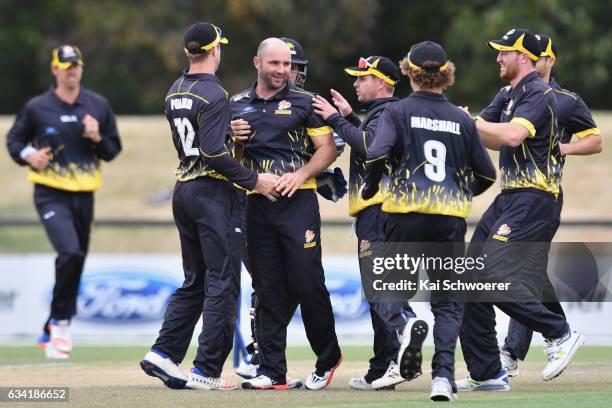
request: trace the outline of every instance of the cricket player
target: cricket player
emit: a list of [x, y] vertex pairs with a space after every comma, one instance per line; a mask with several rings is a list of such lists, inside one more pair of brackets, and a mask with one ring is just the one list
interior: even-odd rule
[[[250, 316], [251, 324], [251, 335], [252, 341], [246, 347], [248, 355], [235, 370], [238, 375], [246, 379], [256, 378], [259, 365], [259, 353], [256, 338], [255, 311], [258, 299], [256, 292], [252, 292]], [[326, 199], [336, 202], [346, 193], [346, 181], [343, 176], [340, 168], [324, 170], [317, 178], [317, 192]], [[286, 37], [279, 38], [288, 45], [291, 55], [291, 68], [289, 76], [290, 81], [297, 87], [303, 89], [307, 76], [307, 71], [309, 62], [300, 43], [294, 39]], [[242, 143], [248, 141], [250, 132], [250, 125], [241, 119], [236, 119], [231, 122], [232, 130], [239, 149], [241, 149]], [[244, 235], [246, 230], [246, 195], [240, 194], [243, 200], [241, 215], [241, 226], [246, 247], [246, 239]], [[287, 376], [287, 388], [299, 388], [304, 385], [302, 380]], [[334, 140], [338, 157], [344, 151], [344, 141], [334, 133]], [[289, 307], [287, 318], [289, 323], [297, 308], [298, 302], [294, 301], [293, 306]], [[249, 263], [246, 248], [243, 254], [243, 260], [248, 272], [251, 273], [250, 263]]]
[[[522, 242], [546, 243], [551, 241], [556, 224], [556, 212], [561, 172], [557, 127], [557, 105], [554, 91], [540, 79], [535, 67], [541, 52], [538, 40], [532, 32], [524, 29], [511, 29], [500, 40], [489, 41], [489, 46], [498, 51], [497, 62], [500, 67], [500, 77], [511, 84], [498, 93], [491, 104], [482, 111], [475, 124], [483, 141], [488, 148], [499, 150], [499, 165], [502, 191], [483, 215], [475, 230], [471, 244], [492, 243], [494, 250], [487, 260], [489, 272], [503, 279], [511, 278], [514, 285], [540, 284], [548, 280], [545, 268], [528, 266], [546, 264], [540, 249], [518, 254], [513, 243]], [[518, 302], [466, 302], [461, 335], [461, 345], [470, 376], [456, 383], [460, 391], [509, 391], [508, 375], [501, 365], [496, 336], [494, 305], [514, 319], [532, 330], [540, 332], [546, 340], [545, 351], [549, 361], [542, 373], [543, 380], [551, 380], [563, 372], [585, 340], [584, 336], [571, 330], [564, 316], [550, 311], [539, 301]]]
[[[399, 68], [389, 58], [381, 56], [371, 56], [367, 58], [360, 58], [358, 66], [344, 69], [346, 73], [355, 78], [354, 85], [358, 100], [366, 109], [366, 115], [363, 121], [358, 118], [345, 98], [337, 91], [331, 90], [332, 99], [336, 108], [321, 96], [317, 95], [313, 100], [315, 110], [351, 148], [349, 187], [349, 215], [355, 217], [355, 227], [358, 243], [358, 253], [362, 275], [371, 270], [371, 263], [373, 258], [381, 255], [377, 243], [384, 242], [384, 230], [387, 214], [380, 209], [389, 180], [387, 173], [381, 182], [382, 187], [375, 197], [368, 200], [361, 199], [359, 192], [364, 183], [366, 154], [372, 143], [377, 130], [380, 117], [384, 109], [399, 100], [393, 95], [400, 76]], [[348, 383], [352, 388], [364, 390], [387, 389], [394, 389], [396, 384], [406, 381], [400, 374], [398, 365], [396, 361], [400, 345], [395, 327], [404, 327], [407, 319], [416, 317], [406, 302], [369, 302], [374, 338], [373, 346], [374, 356], [370, 359], [368, 372], [363, 376], [351, 378]]]
[[34, 185], [34, 203], [49, 240], [57, 254], [55, 262], [55, 280], [50, 313], [43, 327], [43, 333], [37, 342], [48, 359], [67, 359], [71, 351], [70, 320], [77, 312], [77, 296], [84, 264], [87, 253], [94, 216], [94, 192], [102, 186], [101, 160], [111, 161], [121, 152], [121, 145], [114, 114], [111, 107], [104, 97], [81, 86], [83, 71], [83, 57], [78, 47], [65, 44], [52, 50], [51, 71], [56, 84], [46, 92], [29, 100], [19, 113], [7, 136], [7, 145], [10, 155], [17, 164], [29, 167], [28, 178]]
[[[454, 84], [455, 67], [439, 44], [427, 40], [411, 47], [409, 54], [401, 62], [402, 73], [409, 78], [413, 93], [399, 102], [389, 105], [381, 116], [375, 138], [367, 153], [367, 178], [362, 193], [362, 199], [369, 199], [376, 193], [387, 161], [391, 164], [391, 181], [381, 209], [388, 214], [385, 235], [385, 242], [448, 243], [453, 252], [455, 243], [464, 243], [466, 228], [465, 218], [469, 215], [472, 197], [480, 194], [492, 185], [495, 179], [495, 169], [477, 133], [472, 119], [460, 108], [452, 104], [443, 91]], [[454, 378], [454, 355], [461, 322], [462, 307], [458, 299], [446, 299], [432, 293], [431, 308], [435, 321], [433, 330], [435, 351], [432, 361], [432, 390], [429, 398], [435, 401], [448, 401], [457, 399]], [[402, 341], [398, 357], [401, 375], [409, 380], [421, 372], [421, 347], [427, 333], [427, 325], [423, 320], [409, 319], [403, 328]], [[431, 281], [442, 275], [436, 269], [427, 269]], [[426, 244], [423, 250], [426, 255], [429, 251]]]
[[[278, 177], [264, 172], [258, 174], [241, 166], [230, 154], [231, 136], [229, 132], [230, 112], [228, 96], [215, 74], [221, 61], [221, 45], [229, 43], [219, 27], [207, 22], [199, 22], [189, 27], [184, 36], [184, 49], [190, 65], [170, 88], [165, 100], [165, 114], [169, 122], [179, 161], [173, 199], [173, 214], [179, 233], [185, 279], [182, 286], [174, 293], [166, 310], [163, 324], [158, 337], [151, 349], [140, 363], [141, 367], [148, 375], [160, 378], [166, 386], [177, 389], [184, 388], [203, 390], [232, 390], [237, 388], [236, 382], [220, 378], [223, 365], [232, 348], [237, 299], [240, 286], [241, 241], [238, 196], [232, 182], [248, 190], [257, 190], [266, 201], [279, 195], [274, 190]], [[201, 315], [203, 320], [194, 366], [187, 377], [178, 366], [185, 357], [196, 324]]]
[[318, 358], [315, 369], [305, 381], [306, 389], [321, 389], [328, 385], [342, 359], [335, 332], [333, 315], [329, 295], [324, 283], [324, 274], [321, 262], [320, 217], [315, 190], [316, 184], [315, 178], [336, 159], [336, 151], [331, 130], [312, 110], [312, 94], [290, 84], [291, 54], [286, 42], [276, 38], [268, 38], [261, 43], [253, 62], [259, 74], [253, 87], [232, 97], [232, 117], [240, 117], [249, 124], [248, 139], [244, 144], [244, 161], [248, 167], [258, 172], [269, 171], [279, 176], [276, 189], [282, 196], [273, 203], [258, 194], [249, 194], [247, 201], [247, 243], [254, 288], [259, 298], [255, 313], [260, 360], [258, 376], [242, 383], [244, 389], [287, 389], [285, 349], [288, 317], [296, 299], [299, 303], [308, 339]]
[[[563, 167], [567, 155], [593, 155], [601, 152], [603, 147], [601, 132], [594, 121], [588, 107], [579, 95], [575, 93], [562, 88], [551, 75], [559, 54], [555, 44], [549, 36], [539, 33], [538, 37], [541, 53], [536, 65], [536, 69], [541, 79], [553, 89], [557, 102], [557, 116], [559, 136], [559, 145], [560, 155], [557, 159]], [[518, 360], [524, 360], [529, 349], [533, 331], [511, 318], [508, 329], [508, 333], [501, 351], [502, 366], [510, 378], [519, 374]], [[560, 184], [555, 211], [555, 226], [551, 232], [554, 236], [560, 224], [561, 213], [563, 202], [563, 192]], [[545, 301], [544, 306], [555, 313], [564, 315], [563, 309], [558, 301]], [[554, 293], [552, 286], [548, 280], [545, 287], [554, 298]], [[570, 142], [575, 134], [577, 141]]]

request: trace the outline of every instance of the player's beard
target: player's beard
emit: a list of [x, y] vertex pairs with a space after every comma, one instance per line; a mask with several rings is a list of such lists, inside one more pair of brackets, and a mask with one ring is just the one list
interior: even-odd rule
[[513, 80], [513, 79], [517, 77], [519, 70], [518, 65], [515, 60], [513, 62], [509, 64], [505, 64], [500, 70], [500, 75], [501, 79], [502, 79], [509, 82]]
[[288, 75], [285, 75], [281, 82], [280, 81], [272, 76], [272, 74], [263, 73], [263, 75], [261, 75], [261, 80], [268, 89], [273, 90], [279, 90], [283, 88], [287, 82], [288, 80]]

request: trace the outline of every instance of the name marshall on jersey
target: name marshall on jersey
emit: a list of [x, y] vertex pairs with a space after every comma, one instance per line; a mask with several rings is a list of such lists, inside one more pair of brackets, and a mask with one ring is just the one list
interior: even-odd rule
[[425, 129], [430, 131], [452, 133], [457, 135], [461, 135], [460, 128], [460, 123], [450, 121], [434, 119], [423, 117], [417, 117], [413, 116], [411, 119], [411, 128]]

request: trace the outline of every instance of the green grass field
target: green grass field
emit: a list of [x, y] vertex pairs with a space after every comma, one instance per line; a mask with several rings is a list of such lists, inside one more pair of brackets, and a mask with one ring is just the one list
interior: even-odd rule
[[[66, 404], [51, 404], [54, 406], [67, 405], [73, 407], [158, 407], [195, 406], [233, 408], [260, 407], [385, 407], [408, 406], [412, 407], [431, 406], [428, 396], [430, 388], [430, 361], [433, 349], [425, 348], [424, 376], [400, 386], [394, 391], [373, 392], [352, 390], [347, 385], [348, 378], [364, 374], [370, 354], [368, 347], [344, 347], [343, 352], [345, 359], [329, 387], [322, 391], [293, 390], [285, 391], [258, 391], [206, 392], [186, 390], [172, 390], [165, 388], [159, 380], [146, 376], [137, 365], [147, 347], [77, 347], [69, 361], [46, 361], [39, 350], [33, 347], [0, 347], [0, 386], [70, 386], [70, 402]], [[609, 408], [612, 404], [612, 347], [586, 347], [580, 350], [571, 366], [558, 379], [544, 383], [540, 378], [540, 372], [546, 362], [540, 347], [534, 347], [526, 361], [522, 363], [520, 376], [511, 380], [511, 391], [501, 393], [461, 393], [457, 405], [473, 407], [517, 408], [522, 407], [596, 407]], [[315, 359], [309, 349], [301, 347], [288, 349], [289, 374], [303, 379], [312, 368]], [[457, 378], [463, 377], [466, 372], [462, 359], [458, 355]], [[237, 380], [228, 363], [223, 376]], [[192, 348], [184, 362], [187, 369], [195, 353]], [[0, 402], [0, 407], [11, 406]], [[21, 403], [14, 406], [28, 406]]]

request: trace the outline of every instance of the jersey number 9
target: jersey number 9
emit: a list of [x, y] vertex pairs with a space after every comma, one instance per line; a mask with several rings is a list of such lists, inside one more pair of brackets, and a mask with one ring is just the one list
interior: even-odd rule
[[446, 174], [445, 170], [446, 148], [444, 144], [438, 141], [432, 140], [424, 142], [424, 152], [427, 162], [424, 167], [425, 175], [434, 182], [442, 182], [445, 178]]

